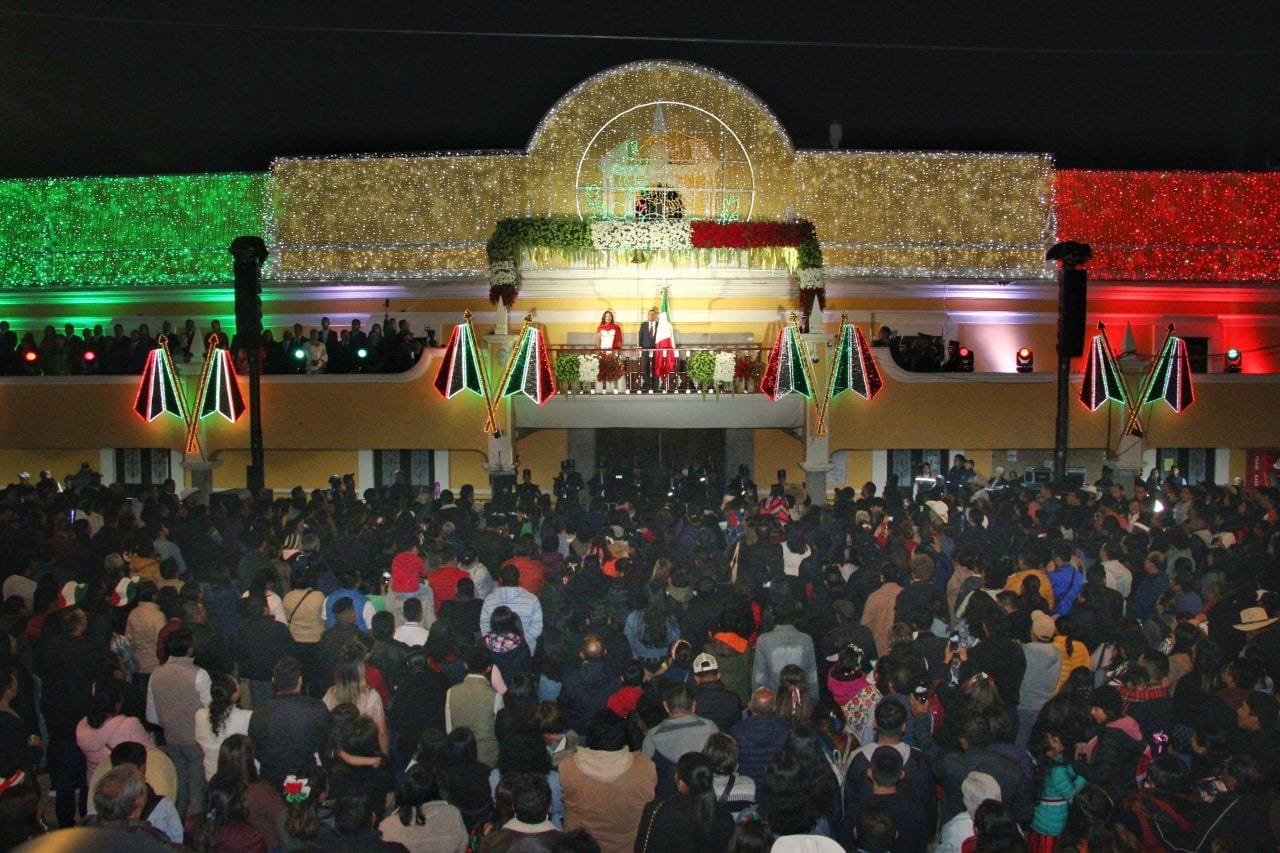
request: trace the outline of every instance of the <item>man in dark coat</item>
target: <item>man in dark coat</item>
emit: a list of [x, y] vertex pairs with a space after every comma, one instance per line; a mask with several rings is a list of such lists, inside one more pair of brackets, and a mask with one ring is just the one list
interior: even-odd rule
[[620, 679], [611, 671], [606, 662], [606, 651], [603, 641], [597, 635], [589, 635], [582, 642], [579, 655], [583, 665], [564, 681], [559, 701], [568, 728], [580, 732], [585, 731], [587, 722], [595, 713], [606, 707], [609, 697], [621, 687]]

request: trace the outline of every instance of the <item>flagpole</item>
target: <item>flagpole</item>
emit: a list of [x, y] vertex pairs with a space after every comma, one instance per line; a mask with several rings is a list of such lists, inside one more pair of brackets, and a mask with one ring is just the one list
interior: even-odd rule
[[[506, 386], [518, 356], [524, 338], [532, 324], [532, 313], [527, 313], [521, 331], [517, 338], [517, 342], [511, 351], [501, 380], [496, 387], [496, 394], [500, 395]], [[493, 419], [492, 430], [489, 429], [490, 424], [486, 421], [486, 431], [491, 432], [495, 435], [499, 434], [498, 426], [496, 422], [496, 403], [494, 409], [490, 411], [490, 418]]]
[[[486, 404], [487, 416], [484, 431], [498, 436], [500, 432], [497, 422], [496, 404], [492, 398], [487, 379], [487, 370], [484, 359], [477, 357], [476, 360], [483, 397]], [[475, 339], [472, 319], [473, 315], [469, 309], [464, 309], [464, 322], [468, 329], [468, 333], [474, 353], [475, 349]]]
[[[190, 431], [193, 417], [187, 404], [183, 384], [174, 367], [169, 347], [168, 335], [160, 334], [158, 338], [158, 344], [163, 353], [163, 358], [166, 363], [166, 368], [173, 377], [175, 389], [184, 422]], [[186, 453], [196, 452], [203, 456], [197, 436], [190, 433], [187, 438]]]
[[[213, 359], [216, 355], [216, 351], [218, 339], [216, 334], [210, 334], [206, 343], [205, 356], [195, 398], [197, 406], [202, 405], [204, 396]], [[191, 453], [198, 445], [198, 412], [194, 412], [187, 420], [187, 443], [186, 452]]]
[[826, 418], [831, 398], [831, 393], [835, 368], [835, 360], [839, 354], [839, 343], [846, 331], [847, 319], [847, 312], [841, 312], [838, 330], [833, 339], [832, 350], [828, 363], [828, 369], [823, 396], [823, 400], [819, 409], [815, 434], [819, 436], [825, 435], [827, 430]]

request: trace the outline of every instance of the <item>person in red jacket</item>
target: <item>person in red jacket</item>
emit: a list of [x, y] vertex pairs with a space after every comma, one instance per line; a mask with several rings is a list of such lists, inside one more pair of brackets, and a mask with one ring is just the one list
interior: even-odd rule
[[517, 539], [514, 545], [515, 555], [502, 564], [515, 566], [518, 570], [520, 575], [520, 587], [540, 598], [545, 586], [545, 576], [543, 564], [536, 558], [537, 551], [532, 540], [527, 538]]
[[427, 581], [432, 590], [436, 614], [438, 615], [443, 604], [456, 596], [457, 585], [460, 580], [470, 578], [470, 573], [458, 567], [452, 549], [445, 552], [429, 552], [424, 559], [428, 570]]

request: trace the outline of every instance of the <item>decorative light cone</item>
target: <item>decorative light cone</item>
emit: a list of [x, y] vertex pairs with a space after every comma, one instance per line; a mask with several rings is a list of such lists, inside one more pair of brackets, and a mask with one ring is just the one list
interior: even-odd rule
[[506, 372], [506, 380], [503, 384], [502, 393], [504, 399], [521, 393], [539, 405], [544, 405], [556, 392], [556, 385], [543, 332], [527, 323], [519, 344], [513, 353]]
[[1086, 358], [1083, 381], [1080, 393], [1080, 401], [1091, 411], [1095, 411], [1110, 400], [1125, 405], [1129, 402], [1123, 378], [1105, 335], [1099, 334], [1094, 336]]
[[479, 357], [472, 327], [469, 321], [454, 327], [449, 341], [445, 349], [440, 367], [433, 383], [436, 389], [446, 400], [464, 391], [469, 391], [479, 396], [485, 396], [484, 388]]
[[149, 352], [145, 363], [133, 409], [141, 417], [148, 422], [152, 422], [163, 414], [167, 413], [184, 420], [186, 417], [177, 382], [176, 372], [168, 352], [164, 347], [157, 347]]
[[774, 402], [790, 393], [797, 393], [811, 399], [813, 392], [813, 384], [803, 348], [794, 321], [780, 330], [771, 351], [759, 389]]
[[202, 419], [214, 414], [221, 414], [229, 423], [235, 423], [245, 412], [245, 403], [238, 385], [238, 379], [231, 353], [225, 349], [217, 348], [213, 354], [208, 373], [203, 389], [199, 417]]
[[1187, 349], [1185, 341], [1175, 335], [1170, 334], [1157, 360], [1143, 403], [1149, 403], [1163, 399], [1174, 412], [1181, 413], [1195, 401]]

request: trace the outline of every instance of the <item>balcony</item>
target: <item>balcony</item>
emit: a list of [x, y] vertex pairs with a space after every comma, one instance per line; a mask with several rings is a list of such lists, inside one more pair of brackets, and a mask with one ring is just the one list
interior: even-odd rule
[[[710, 426], [795, 429], [803, 425], [805, 398], [791, 394], [774, 403], [757, 389], [769, 349], [758, 345], [702, 344], [676, 347], [676, 370], [647, 388], [645, 364], [654, 351], [631, 347], [605, 354], [618, 360], [599, 371], [593, 381], [575, 377], [569, 360], [577, 359], [581, 369], [581, 357], [601, 356], [599, 349], [581, 346], [560, 346], [549, 350], [553, 367], [559, 366], [558, 393], [541, 408], [522, 396], [515, 398], [515, 419], [521, 428], [700, 428]], [[736, 378], [715, 380], [714, 361], [716, 353], [730, 353], [739, 367]]]

